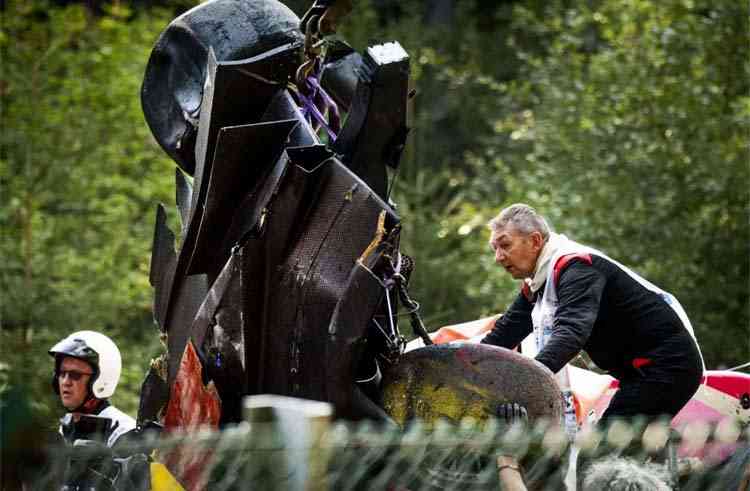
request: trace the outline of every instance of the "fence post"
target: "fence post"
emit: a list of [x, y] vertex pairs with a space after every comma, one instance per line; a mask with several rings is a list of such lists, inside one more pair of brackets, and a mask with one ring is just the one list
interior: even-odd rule
[[254, 471], [246, 476], [254, 481], [245, 483], [255, 489], [285, 490], [296, 491], [322, 491], [327, 489], [327, 473], [329, 450], [321, 446], [321, 439], [330, 426], [333, 410], [330, 403], [273, 395], [255, 395], [246, 397], [244, 401], [244, 420], [250, 423], [250, 437], [253, 441], [251, 447], [255, 450], [253, 462], [249, 462]]

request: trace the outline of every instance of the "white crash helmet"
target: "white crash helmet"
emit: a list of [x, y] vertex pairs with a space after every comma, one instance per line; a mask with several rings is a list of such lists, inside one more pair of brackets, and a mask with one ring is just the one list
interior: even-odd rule
[[122, 365], [120, 351], [110, 338], [98, 332], [92, 331], [77, 331], [57, 343], [49, 350], [49, 354], [55, 358], [55, 374], [53, 382], [53, 386], [56, 392], [59, 390], [57, 383], [57, 373], [63, 358], [68, 356], [80, 359], [90, 364], [94, 371], [90, 384], [90, 388], [93, 396], [99, 399], [109, 398], [114, 393], [120, 377]]

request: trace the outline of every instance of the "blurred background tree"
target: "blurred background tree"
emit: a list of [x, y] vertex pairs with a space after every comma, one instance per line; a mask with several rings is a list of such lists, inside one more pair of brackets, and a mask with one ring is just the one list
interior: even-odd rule
[[60, 412], [50, 388], [52, 364], [46, 350], [64, 336], [76, 330], [95, 329], [110, 335], [123, 350], [124, 374], [114, 400], [133, 412], [137, 405], [137, 394], [149, 357], [159, 353], [158, 338], [151, 324], [151, 292], [148, 277], [155, 202], [173, 200], [171, 162], [152, 139], [140, 110], [139, 88], [145, 64], [156, 36], [172, 14], [161, 9], [152, 15], [137, 15], [122, 4], [103, 5], [99, 15], [79, 3], [60, 8], [48, 2], [7, 2], [3, 11], [2, 52], [2, 196], [2, 338], [2, 366], [0, 370], [2, 385], [22, 384], [28, 387], [35, 409], [55, 413]]
[[[559, 232], [602, 249], [677, 296], [692, 319], [709, 368], [734, 366], [750, 360], [750, 55], [747, 5], [736, 1], [652, 0], [523, 0], [498, 2], [431, 0], [359, 0], [340, 32], [359, 51], [374, 43], [398, 40], [412, 57], [412, 82], [417, 94], [410, 107], [412, 131], [392, 195], [404, 220], [403, 249], [418, 261], [411, 288], [431, 329], [501, 311], [517, 292], [517, 285], [493, 264], [485, 223], [505, 205], [523, 200], [547, 215]], [[51, 417], [59, 411], [48, 385], [52, 364], [46, 352], [53, 342], [76, 329], [99, 329], [112, 337], [122, 349], [126, 367], [114, 403], [135, 414], [140, 384], [150, 359], [161, 351], [152, 318], [148, 273], [155, 204], [174, 202], [173, 164], [155, 143], [141, 115], [139, 89], [146, 61], [158, 34], [174, 16], [193, 5], [185, 1], [52, 2], [11, 0], [2, 5], [2, 46], [0, 165], [2, 236], [2, 314], [0, 388], [27, 386], [36, 411]], [[311, 2], [290, 0], [287, 4], [300, 16]]]

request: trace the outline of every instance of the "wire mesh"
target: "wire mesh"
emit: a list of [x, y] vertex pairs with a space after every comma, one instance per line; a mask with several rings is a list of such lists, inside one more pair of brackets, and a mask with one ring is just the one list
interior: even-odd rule
[[[232, 490], [247, 489], [270, 490], [301, 489], [360, 490], [483, 490], [502, 489], [495, 460], [498, 455], [511, 455], [519, 461], [527, 489], [551, 490], [564, 489], [573, 447], [577, 454], [577, 475], [579, 487], [589, 472], [624, 472], [627, 480], [628, 465], [663, 482], [667, 489], [699, 490], [740, 489], [742, 479], [750, 474], [750, 429], [737, 423], [708, 424], [698, 423], [677, 433], [664, 422], [617, 422], [604, 430], [595, 427], [582, 430], [571, 443], [560, 425], [541, 420], [532, 425], [509, 425], [497, 420], [478, 422], [467, 419], [455, 425], [442, 420], [431, 426], [415, 421], [405, 429], [368, 422], [332, 422], [320, 438], [303, 446], [279, 429], [279, 422], [238, 424], [218, 431], [200, 431], [189, 434], [144, 432], [138, 437], [119, 442], [114, 449], [80, 443], [72, 445], [46, 447], [44, 463], [23, 480], [29, 489], [63, 489], [64, 482], [84, 482], [92, 489], [151, 489], [150, 463], [163, 462], [186, 489]], [[3, 489], [18, 489], [9, 481], [3, 478]], [[603, 471], [595, 464], [605, 462]]]

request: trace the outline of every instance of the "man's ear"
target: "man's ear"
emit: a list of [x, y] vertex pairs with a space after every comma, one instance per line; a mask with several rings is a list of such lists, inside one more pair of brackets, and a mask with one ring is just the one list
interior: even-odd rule
[[530, 237], [532, 241], [532, 243], [534, 247], [537, 251], [541, 251], [544, 246], [544, 239], [541, 233], [537, 231], [535, 231], [531, 233]]

